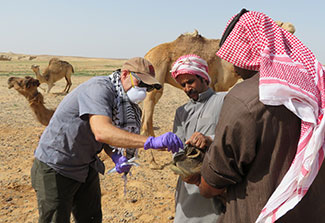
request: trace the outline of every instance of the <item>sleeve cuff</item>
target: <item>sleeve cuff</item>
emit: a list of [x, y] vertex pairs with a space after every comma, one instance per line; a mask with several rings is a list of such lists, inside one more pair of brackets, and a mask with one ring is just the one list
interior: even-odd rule
[[201, 171], [201, 175], [204, 179], [209, 185], [218, 189], [222, 189], [227, 187], [230, 185], [236, 184], [236, 182], [217, 173], [217, 171], [213, 170], [212, 166], [209, 164], [209, 160], [208, 159], [204, 159]]

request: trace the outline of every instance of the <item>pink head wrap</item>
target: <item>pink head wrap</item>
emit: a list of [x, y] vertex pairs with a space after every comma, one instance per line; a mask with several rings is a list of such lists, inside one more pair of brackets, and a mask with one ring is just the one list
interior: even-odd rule
[[325, 75], [324, 68], [318, 61], [311, 51], [306, 47], [292, 34], [281, 28], [270, 18], [263, 13], [250, 11], [242, 15], [217, 53], [217, 56], [239, 67], [250, 70], [255, 70], [260, 72], [259, 88], [259, 97], [261, 102], [267, 105], [284, 105], [302, 120], [300, 138], [297, 149], [296, 155], [288, 171], [274, 192], [261, 212], [256, 222], [274, 222], [295, 206], [305, 195], [316, 176], [324, 160], [325, 146], [324, 136], [325, 130], [325, 120], [324, 116], [325, 108]]
[[171, 73], [173, 78], [176, 79], [177, 76], [181, 74], [189, 74], [201, 76], [203, 78], [208, 81], [208, 84], [210, 84], [211, 80], [208, 73], [208, 66], [207, 62], [198, 56], [194, 54], [188, 54], [190, 55], [186, 55], [182, 56], [176, 60], [172, 67]]

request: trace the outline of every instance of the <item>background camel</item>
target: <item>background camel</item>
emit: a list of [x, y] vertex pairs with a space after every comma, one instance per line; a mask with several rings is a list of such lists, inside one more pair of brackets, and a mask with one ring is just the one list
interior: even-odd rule
[[[209, 74], [211, 78], [210, 86], [216, 91], [226, 91], [231, 87], [239, 80], [239, 76], [235, 73], [232, 65], [216, 56], [215, 54], [219, 48], [220, 39], [208, 39], [198, 34], [197, 29], [193, 33], [181, 34], [177, 39], [171, 42], [161, 44], [151, 49], [144, 57], [153, 64], [156, 74], [156, 79], [164, 86], [165, 82], [181, 89], [181, 87], [171, 76], [170, 71], [173, 63], [181, 56], [187, 54], [195, 54], [207, 61], [209, 69]], [[143, 104], [142, 127], [141, 133], [144, 135], [154, 135], [153, 126], [153, 119], [154, 107], [161, 97], [163, 93], [163, 87], [162, 89], [153, 91], [147, 94], [147, 96]]]
[[[13, 88], [25, 97], [29, 103], [30, 106], [36, 118], [41, 124], [46, 126], [49, 124], [50, 120], [53, 115], [55, 111], [55, 109], [49, 109], [44, 106], [44, 100], [43, 95], [39, 92], [38, 92], [37, 88], [40, 84], [39, 80], [33, 78], [29, 76], [25, 76], [24, 78], [16, 77], [10, 77], [8, 80], [8, 87], [9, 89]], [[134, 155], [134, 151], [130, 150], [126, 152], [126, 156], [130, 159]], [[103, 144], [103, 147], [108, 149], [110, 148], [107, 144]]]
[[71, 76], [74, 71], [73, 67], [70, 63], [66, 61], [60, 60], [57, 58], [52, 58], [49, 62], [48, 66], [43, 73], [41, 75], [40, 70], [38, 65], [32, 65], [31, 68], [34, 72], [36, 74], [36, 78], [41, 82], [39, 83], [45, 83], [49, 86], [47, 92], [50, 92], [51, 88], [53, 87], [55, 82], [65, 77], [67, 83], [63, 91], [63, 92], [68, 93], [70, 88], [72, 84], [71, 80]]
[[38, 121], [42, 124], [46, 126], [47, 126], [55, 110], [49, 109], [47, 109], [44, 105], [44, 100], [42, 94], [38, 92], [37, 88], [40, 84], [39, 80], [33, 78], [29, 76], [24, 77], [26, 78], [14, 77], [10, 77], [8, 80], [8, 89], [13, 88], [16, 90], [26, 98], [29, 103], [30, 106]]
[[[36, 118], [42, 125], [46, 126], [49, 124], [50, 120], [54, 113], [56, 109], [49, 109], [44, 106], [44, 99], [42, 93], [38, 92], [37, 88], [40, 84], [39, 80], [32, 78], [34, 77], [26, 76], [24, 78], [16, 77], [10, 77], [7, 82], [9, 89], [13, 88], [26, 98]], [[151, 152], [151, 158], [150, 163], [152, 169], [161, 169], [165, 167], [168, 163], [166, 165], [160, 166], [155, 162], [154, 158]], [[134, 150], [129, 150], [126, 154], [127, 157], [130, 158], [134, 156]], [[109, 148], [109, 146], [103, 143], [103, 147]]]
[[[197, 29], [193, 33], [181, 34], [177, 39], [171, 42], [161, 44], [149, 50], [145, 56], [145, 58], [153, 64], [156, 72], [156, 78], [164, 87], [164, 83], [167, 83], [173, 86], [181, 89], [181, 87], [171, 76], [170, 71], [173, 63], [181, 56], [187, 54], [195, 54], [207, 61], [209, 69], [209, 74], [211, 78], [210, 86], [216, 91], [226, 91], [239, 81], [241, 81], [240, 77], [234, 72], [233, 65], [219, 58], [215, 54], [219, 48], [220, 39], [208, 39], [198, 34]], [[153, 120], [154, 108], [163, 94], [163, 87], [162, 89], [153, 91], [147, 94], [143, 104], [142, 125], [141, 134], [154, 136], [153, 125]], [[295, 31], [294, 25], [288, 22], [277, 21], [276, 23], [280, 26], [293, 34]]]

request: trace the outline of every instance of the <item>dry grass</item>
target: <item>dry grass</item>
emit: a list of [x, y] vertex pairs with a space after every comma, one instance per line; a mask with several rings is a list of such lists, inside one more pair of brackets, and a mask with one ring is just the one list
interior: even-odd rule
[[80, 76], [78, 75], [88, 76], [105, 75], [121, 67], [126, 60], [127, 59], [116, 59], [94, 58], [62, 56], [38, 55], [37, 54], [35, 59], [31, 60], [28, 60], [29, 56], [20, 59], [18, 59], [24, 55], [19, 54], [7, 53], [0, 53], [0, 55], [6, 55], [11, 57], [13, 59], [10, 61], [0, 61], [0, 76], [17, 76], [22, 75], [24, 76], [29, 75], [33, 76], [34, 74], [30, 67], [34, 64], [40, 65], [41, 73], [48, 65], [49, 60], [53, 57], [57, 57], [62, 60], [66, 60], [73, 65], [75, 71], [74, 76]]

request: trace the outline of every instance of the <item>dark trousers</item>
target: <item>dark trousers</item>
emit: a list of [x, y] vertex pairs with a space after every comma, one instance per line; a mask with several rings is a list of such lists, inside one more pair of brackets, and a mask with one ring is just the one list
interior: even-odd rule
[[60, 223], [69, 223], [71, 212], [73, 213], [76, 223], [102, 222], [101, 201], [101, 193], [98, 172], [90, 167], [89, 170], [88, 176], [85, 183], [79, 182], [61, 175], [44, 163], [36, 159], [35, 158], [31, 172], [32, 185], [35, 190], [37, 195], [39, 215], [39, 223], [47, 223], [51, 222]]

